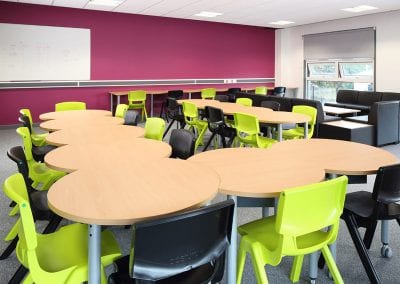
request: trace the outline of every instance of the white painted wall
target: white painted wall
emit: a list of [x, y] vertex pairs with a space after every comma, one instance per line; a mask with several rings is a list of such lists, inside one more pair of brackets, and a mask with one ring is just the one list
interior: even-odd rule
[[371, 27], [376, 27], [376, 91], [385, 91], [400, 92], [400, 10], [391, 12], [381, 13], [331, 21], [283, 29], [276, 30], [275, 55], [275, 85], [279, 85], [291, 87], [298, 87], [297, 97], [303, 97], [304, 82], [303, 65], [303, 35], [310, 34], [353, 29]]

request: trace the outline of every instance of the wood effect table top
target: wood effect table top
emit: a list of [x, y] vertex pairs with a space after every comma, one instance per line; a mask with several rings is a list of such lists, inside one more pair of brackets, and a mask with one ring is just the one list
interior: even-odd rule
[[346, 108], [337, 107], [331, 106], [325, 106], [324, 104], [323, 109], [323, 111], [327, 113], [338, 115], [344, 114], [348, 114], [361, 112], [361, 110]]
[[67, 175], [55, 183], [50, 189], [48, 195], [48, 202], [52, 211], [65, 218], [78, 222], [102, 225], [123, 225], [132, 224], [138, 221], [161, 216], [201, 205], [213, 199], [217, 193], [219, 185], [219, 176], [211, 169], [198, 164], [182, 160], [165, 158], [154, 161], [134, 161], [125, 159], [117, 162], [112, 161], [100, 171], [96, 169], [80, 170]]
[[135, 164], [138, 161], [150, 161], [162, 158], [168, 158], [171, 154], [171, 146], [167, 143], [144, 138], [136, 138], [138, 139], [122, 140], [118, 140], [111, 144], [107, 143], [87, 143], [68, 145], [58, 148], [45, 155], [45, 162], [48, 167], [52, 169], [69, 173], [79, 170], [86, 169], [98, 169], [100, 173], [104, 167], [108, 167], [108, 164], [112, 163], [116, 163], [120, 160], [128, 160]]
[[65, 119], [58, 119], [50, 120], [40, 123], [40, 127], [45, 130], [50, 131], [55, 131], [63, 129], [80, 128], [86, 128], [90, 127], [94, 125], [108, 126], [115, 125], [121, 125], [124, 123], [124, 119], [116, 117], [102, 116], [85, 116], [80, 118], [76, 117]]
[[91, 117], [108, 116], [112, 116], [112, 112], [105, 110], [99, 110], [89, 109], [87, 110], [75, 110], [67, 111], [51, 112], [42, 114], [38, 117], [42, 120], [66, 119], [84, 119], [88, 117], [93, 118]]
[[279, 143], [275, 143], [269, 150], [275, 152], [284, 159], [295, 159], [307, 161], [307, 164], [314, 165], [318, 165], [324, 169], [327, 173], [345, 175], [362, 175], [375, 174], [379, 167], [397, 163], [398, 159], [391, 153], [382, 149], [364, 144], [340, 140], [326, 139], [316, 139], [303, 139], [287, 140]]
[[224, 194], [248, 197], [276, 197], [285, 189], [317, 182], [321, 181], [325, 178], [325, 173], [323, 169], [317, 165], [311, 165], [305, 160], [294, 159], [291, 157], [283, 157], [279, 154], [267, 149], [251, 148], [228, 148], [216, 150], [208, 151], [195, 155], [187, 160], [190, 162], [201, 164], [212, 168], [219, 174], [221, 181], [219, 191]]
[[123, 125], [95, 125], [91, 126], [85, 125], [81, 125], [78, 127], [68, 128], [59, 130], [48, 134], [46, 138], [46, 142], [51, 145], [60, 146], [71, 144], [82, 144], [95, 143], [105, 145], [113, 145], [115, 142], [128, 140], [132, 140], [139, 137], [143, 137], [145, 132], [144, 128], [140, 127]]
[[[167, 94], [168, 92], [168, 90], [143, 90], [148, 94], [152, 95], [156, 95]], [[134, 91], [132, 90], [128, 90], [124, 91], [110, 91], [109, 94], [115, 96], [127, 96], [130, 91]]]

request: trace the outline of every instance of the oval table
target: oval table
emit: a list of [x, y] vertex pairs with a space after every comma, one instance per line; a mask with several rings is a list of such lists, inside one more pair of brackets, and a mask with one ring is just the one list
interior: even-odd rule
[[182, 160], [168, 159], [160, 159], [155, 161], [137, 162], [126, 159], [122, 159], [115, 163], [106, 163], [102, 165], [98, 165], [94, 168], [78, 170], [64, 177], [53, 184], [48, 193], [48, 203], [52, 211], [65, 218], [78, 222], [89, 224], [89, 283], [100, 283], [100, 245], [101, 225], [129, 225], [141, 220], [154, 218], [201, 205], [213, 199], [218, 191], [219, 177], [212, 169]]
[[85, 110], [72, 110], [68, 111], [50, 112], [41, 114], [39, 117], [42, 120], [47, 120], [64, 119], [79, 118], [84, 119], [88, 117], [93, 117], [98, 116], [96, 117], [105, 116], [112, 116], [112, 114], [110, 111], [93, 109], [89, 109]]
[[124, 123], [124, 119], [116, 117], [102, 116], [97, 116], [93, 117], [89, 116], [83, 117], [85, 118], [72, 117], [68, 119], [60, 119], [50, 120], [40, 123], [40, 127], [45, 130], [50, 131], [55, 131], [63, 129], [67, 129], [81, 127], [90, 127], [94, 125], [106, 126], [109, 125], [121, 125]]
[[82, 125], [71, 128], [67, 128], [50, 133], [46, 137], [46, 142], [51, 145], [60, 146], [71, 144], [83, 144], [92, 143], [105, 144], [113, 147], [114, 142], [125, 140], [133, 140], [139, 137], [143, 137], [145, 132], [144, 128], [140, 127], [121, 125]]

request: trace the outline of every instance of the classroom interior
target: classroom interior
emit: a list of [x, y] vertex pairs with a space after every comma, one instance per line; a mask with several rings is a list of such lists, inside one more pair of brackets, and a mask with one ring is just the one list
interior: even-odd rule
[[[35, 130], [40, 133], [45, 131], [38, 126], [42, 121], [38, 116], [54, 111], [56, 103], [68, 101], [85, 102], [87, 109], [95, 109], [115, 112], [117, 101], [110, 93], [140, 90], [147, 91], [146, 107], [149, 116], [159, 117], [168, 90], [185, 90], [184, 98], [200, 98], [200, 90], [207, 88], [222, 90], [219, 94], [226, 94], [229, 88], [241, 88], [251, 93], [257, 86], [266, 86], [270, 91], [279, 86], [286, 87], [286, 99], [308, 99], [335, 103], [336, 91], [344, 86], [365, 92], [400, 93], [400, 82], [397, 78], [400, 64], [400, 34], [396, 31], [400, 23], [400, 4], [395, 1], [388, 1], [384, 9], [352, 14], [330, 14], [326, 9], [318, 16], [318, 9], [323, 9], [313, 1], [302, 1], [311, 11], [298, 12], [301, 7], [290, 7], [288, 15], [271, 16], [279, 11], [284, 14], [284, 6], [277, 1], [214, 1], [171, 1], [143, 1], [139, 4], [124, 2], [127, 7], [137, 7], [133, 12], [121, 4], [120, 8], [93, 8], [88, 1], [76, 1], [45, 0], [41, 1], [0, 1], [0, 36], [3, 24], [72, 28], [90, 31], [88, 50], [89, 61], [82, 77], [63, 79], [35, 79], [34, 65], [19, 73], [33, 76], [28, 79], [11, 79], [5, 70], [24, 66], [21, 61], [10, 67], [2, 60], [9, 55], [8, 44], [0, 44], [0, 85], [0, 100], [2, 108], [0, 115], [0, 179], [1, 183], [17, 172], [17, 166], [6, 155], [13, 146], [23, 146], [22, 141], [16, 131], [20, 124], [19, 119], [20, 109], [30, 109]], [[354, 57], [367, 50], [368, 57], [352, 58], [308, 58], [306, 42], [310, 35], [331, 35], [368, 30], [373, 36], [372, 41], [366, 42], [367, 48], [350, 44], [337, 43], [338, 46], [345, 46], [346, 52]], [[397, 268], [400, 264], [399, 226], [393, 219], [389, 224], [389, 244], [394, 256], [388, 258], [381, 256], [380, 222], [368, 253], [381, 283], [399, 283], [400, 277]], [[344, 221], [342, 219], [337, 240], [337, 254], [336, 263], [344, 283], [366, 283], [371, 280], [365, 271]], [[187, 6], [202, 10], [202, 5], [210, 9], [214, 7], [225, 7], [227, 14], [243, 10], [243, 18], [228, 17], [204, 19], [178, 12]], [[0, 253], [4, 251], [9, 243], [3, 240], [15, 222], [16, 216], [9, 217], [10, 201], [2, 192], [0, 196]], [[265, 269], [270, 283], [291, 283], [290, 274], [294, 257], [284, 257], [278, 266], [267, 265]], [[372, 63], [372, 75], [348, 79], [339, 65], [348, 62]], [[10, 256], [0, 261], [0, 283], [9, 283], [20, 264], [14, 251]], [[130, 254], [132, 230], [123, 226], [106, 226], [113, 233], [124, 255]], [[311, 66], [323, 62], [336, 64], [336, 74], [341, 77], [338, 85], [331, 85], [337, 79], [330, 79], [325, 75], [312, 77]], [[237, 208], [237, 223], [241, 225], [261, 218], [263, 213], [260, 208]], [[347, 193], [363, 190], [372, 192], [376, 174], [371, 174], [360, 183], [356, 182], [348, 185]], [[247, 256], [241, 283], [262, 283], [256, 277], [253, 264]], [[400, 151], [398, 138], [396, 142], [377, 147], [400, 159]], [[311, 269], [306, 256], [302, 269], [299, 282], [308, 284]], [[342, 8], [364, 4], [379, 7], [380, 1], [371, 1], [367, 3], [339, 1], [333, 5], [338, 5]], [[317, 283], [333, 283], [326, 267], [318, 270]], [[298, 20], [284, 27], [269, 22], [281, 20], [290, 20], [290, 16], [298, 15]], [[214, 204], [227, 199], [227, 194], [219, 193], [209, 203]], [[265, 14], [252, 12], [250, 8], [274, 9]], [[220, 283], [233, 283], [226, 270]], [[48, 222], [38, 221], [35, 227], [40, 232]], [[119, 101], [128, 105], [127, 96], [120, 96]], [[204, 144], [195, 149], [198, 155], [204, 150]], [[72, 221], [64, 219], [61, 225], [71, 225]], [[206, 131], [204, 141], [211, 137], [211, 131]], [[171, 131], [162, 140], [169, 143]], [[114, 271], [111, 265], [106, 271], [108, 276]], [[46, 46], [34, 48], [46, 52]], [[140, 121], [138, 126], [144, 128], [146, 122]], [[47, 61], [39, 55], [35, 54], [41, 61]], [[360, 229], [362, 236], [366, 230]]]

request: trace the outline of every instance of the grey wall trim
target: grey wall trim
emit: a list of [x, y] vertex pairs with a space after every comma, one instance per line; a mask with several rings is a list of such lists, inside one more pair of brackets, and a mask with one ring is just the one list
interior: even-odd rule
[[71, 87], [101, 87], [124, 86], [144, 86], [167, 85], [185, 85], [208, 84], [221, 84], [244, 83], [274, 83], [275, 78], [240, 78], [234, 79], [228, 78], [230, 79], [181, 79], [149, 80], [102, 80], [80, 81], [35, 81], [29, 82], [25, 81], [17, 82], [0, 82], [0, 89], [8, 89], [31, 88], [48, 88]]

